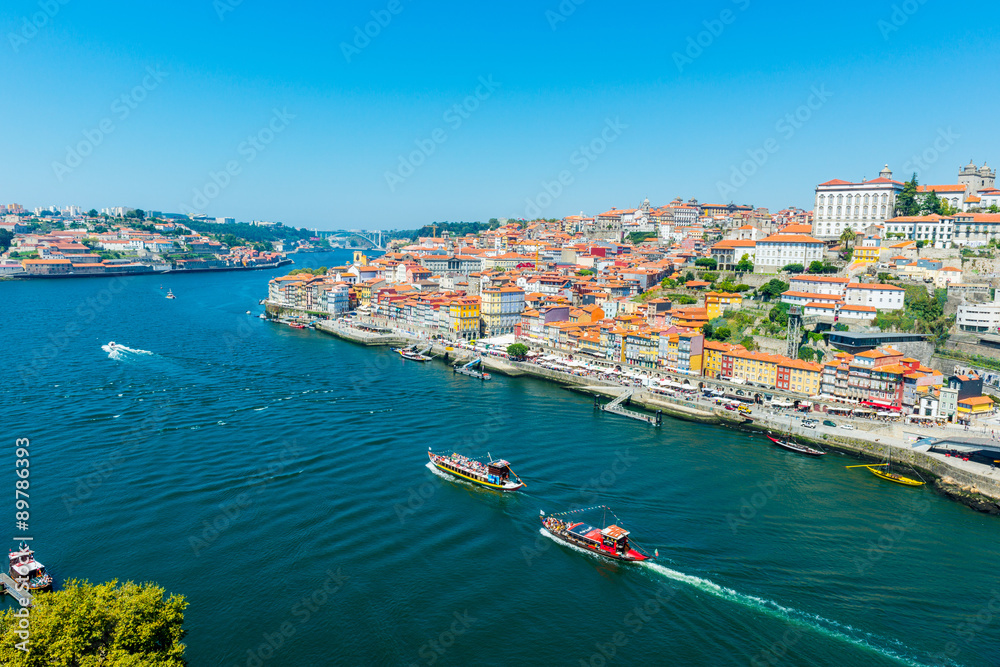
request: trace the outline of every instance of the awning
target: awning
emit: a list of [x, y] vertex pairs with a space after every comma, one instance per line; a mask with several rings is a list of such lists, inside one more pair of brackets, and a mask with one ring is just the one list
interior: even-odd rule
[[865, 405], [886, 410], [901, 411], [901, 407], [896, 406], [875, 401], [861, 401], [861, 405]]

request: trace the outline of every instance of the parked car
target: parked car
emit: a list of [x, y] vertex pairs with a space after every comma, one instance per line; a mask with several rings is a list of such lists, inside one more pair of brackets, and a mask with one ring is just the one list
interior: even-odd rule
[[816, 428], [816, 423], [814, 422], [803, 422], [803, 427], [814, 429]]
[[822, 421], [825, 426], [832, 427], [836, 428], [836, 423], [831, 420], [827, 419]]
[[843, 423], [842, 425], [841, 423], [841, 428], [847, 430], [855, 430], [855, 428], [852, 424], [848, 423]]

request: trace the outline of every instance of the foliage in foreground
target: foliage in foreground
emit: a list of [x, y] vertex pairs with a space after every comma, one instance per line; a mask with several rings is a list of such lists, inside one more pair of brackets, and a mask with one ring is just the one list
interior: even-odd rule
[[95, 586], [85, 581], [68, 580], [62, 590], [35, 595], [35, 605], [30, 609], [29, 652], [25, 653], [14, 646], [23, 640], [18, 635], [18, 621], [15, 610], [7, 610], [0, 617], [0, 664], [21, 667], [179, 667], [184, 665], [183, 618], [187, 603], [182, 595], [164, 598], [164, 589], [151, 583], [137, 584], [130, 582], [120, 585], [116, 580]]

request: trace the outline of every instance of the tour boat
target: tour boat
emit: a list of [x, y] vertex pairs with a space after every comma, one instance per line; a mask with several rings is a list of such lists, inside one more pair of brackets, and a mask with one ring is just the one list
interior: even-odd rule
[[587, 523], [566, 521], [558, 517], [585, 511], [601, 509], [612, 514], [620, 524], [620, 520], [605, 506], [589, 508], [546, 516], [543, 510], [540, 514], [542, 528], [546, 533], [556, 539], [613, 560], [631, 562], [640, 562], [652, 558], [638, 548], [629, 544], [629, 532], [615, 523], [604, 528], [596, 528]]
[[431, 463], [438, 469], [449, 474], [487, 488], [503, 491], [515, 491], [527, 485], [510, 469], [510, 464], [505, 460], [493, 460], [491, 456], [489, 461], [485, 463], [454, 453], [448, 456], [433, 453], [429, 448], [428, 453]]
[[902, 485], [915, 487], [922, 486], [926, 483], [921, 480], [916, 480], [899, 474], [892, 471], [891, 454], [891, 446], [887, 444], [888, 452], [886, 463], [876, 464], [867, 464], [852, 466], [845, 466], [848, 468], [855, 468], [862, 467], [866, 468], [873, 474], [878, 477]]
[[173, 291], [168, 289], [168, 291], [165, 298], [170, 299], [176, 299], [176, 296], [171, 292]]
[[26, 544], [21, 543], [18, 551], [11, 550], [9, 557], [10, 564], [9, 573], [10, 577], [19, 583], [24, 584], [29, 591], [40, 591], [52, 589], [53, 578], [46, 572], [45, 567], [34, 558], [34, 552]]
[[395, 350], [399, 355], [405, 359], [421, 362], [431, 361], [432, 357], [422, 354], [414, 349], [400, 348]]
[[777, 446], [789, 451], [815, 457], [824, 456], [826, 452], [818, 450], [803, 444], [794, 441], [790, 439], [783, 440], [767, 434], [767, 439]]

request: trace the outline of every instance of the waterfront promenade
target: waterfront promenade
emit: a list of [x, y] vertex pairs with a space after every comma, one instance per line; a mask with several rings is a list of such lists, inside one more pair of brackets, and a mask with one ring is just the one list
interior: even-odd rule
[[[488, 370], [514, 376], [526, 375], [555, 382], [569, 389], [614, 398], [627, 388], [633, 391], [630, 404], [681, 419], [751, 431], [786, 433], [823, 448], [839, 450], [874, 461], [883, 461], [892, 446], [893, 460], [913, 466], [947, 495], [979, 510], [1000, 514], [1000, 469], [927, 451], [932, 440], [948, 437], [990, 436], [989, 425], [969, 431], [957, 426], [929, 427], [901, 421], [898, 416], [830, 414], [824, 410], [845, 411], [845, 404], [818, 400], [771, 389], [764, 389], [702, 376], [687, 376], [664, 369], [648, 369], [600, 360], [571, 359], [549, 350], [522, 361], [510, 360], [503, 350], [463, 341], [435, 340], [422, 332], [401, 330], [380, 324], [357, 326], [342, 320], [335, 323], [323, 323], [317, 327], [333, 335], [365, 345], [430, 345], [434, 356], [455, 364], [481, 355]], [[753, 423], [748, 423], [739, 412], [724, 408], [725, 396], [751, 401], [754, 396], [771, 396], [775, 401], [762, 403], [746, 402]], [[794, 400], [809, 403], [812, 411], [802, 413], [790, 407]], [[820, 421], [813, 427], [803, 426], [803, 419], [811, 417]], [[825, 418], [835, 422], [833, 427], [821, 423]], [[723, 396], [707, 394], [713, 390]]]

